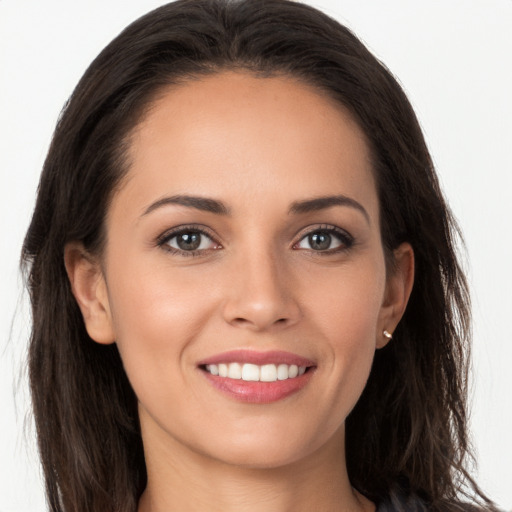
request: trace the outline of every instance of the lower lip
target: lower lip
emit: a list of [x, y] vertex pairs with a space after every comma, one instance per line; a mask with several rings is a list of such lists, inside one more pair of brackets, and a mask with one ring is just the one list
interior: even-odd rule
[[307, 372], [300, 376], [280, 381], [280, 380], [272, 382], [246, 381], [224, 377], [215, 376], [204, 370], [202, 370], [210, 383], [217, 389], [234, 399], [241, 402], [260, 404], [264, 404], [276, 402], [296, 393], [305, 387], [309, 381], [313, 372], [311, 367]]

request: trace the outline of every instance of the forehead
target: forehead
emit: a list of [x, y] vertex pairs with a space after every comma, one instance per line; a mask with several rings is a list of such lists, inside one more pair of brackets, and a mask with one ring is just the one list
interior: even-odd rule
[[[376, 201], [372, 170], [368, 145], [362, 131], [344, 107], [317, 89], [289, 77], [281, 76], [261, 78], [244, 72], [223, 72], [164, 89], [148, 110], [144, 118], [132, 133], [129, 153], [131, 166], [128, 173], [127, 188], [140, 199], [154, 200], [155, 194], [188, 193], [219, 197], [231, 194], [233, 200], [257, 199], [259, 189], [268, 196], [273, 186], [280, 191], [279, 198], [291, 201], [302, 195], [310, 197], [334, 192], [354, 195], [360, 200]], [[339, 183], [339, 190], [332, 190]]]

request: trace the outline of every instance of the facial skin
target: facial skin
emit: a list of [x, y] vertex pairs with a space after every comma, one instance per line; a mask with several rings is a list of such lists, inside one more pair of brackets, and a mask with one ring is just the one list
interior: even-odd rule
[[[344, 492], [346, 510], [357, 509], [344, 466], [344, 421], [364, 389], [376, 349], [386, 345], [383, 329], [393, 332], [404, 310], [412, 284], [413, 252], [406, 243], [395, 252], [397, 272], [387, 273], [379, 228], [379, 205], [365, 136], [345, 110], [312, 88], [286, 77], [258, 78], [246, 73], [225, 72], [175, 87], [162, 94], [132, 135], [129, 176], [114, 196], [107, 218], [107, 244], [101, 259], [85, 254], [79, 244], [70, 244], [65, 252], [67, 269], [90, 336], [99, 343], [117, 343], [128, 376], [138, 398], [149, 480], [144, 510], [163, 510], [163, 501], [155, 498], [164, 486], [162, 473], [175, 480], [196, 478], [196, 491], [206, 473], [216, 481], [218, 493], [236, 495], [226, 488], [222, 475], [256, 475], [271, 474], [277, 482], [292, 467], [295, 481], [339, 477], [339, 490], [325, 490], [324, 496]], [[315, 362], [307, 384], [296, 393], [271, 403], [246, 403], [220, 391], [211, 384], [199, 363], [221, 353], [241, 349], [258, 352], [285, 351]], [[175, 202], [177, 196], [208, 198], [222, 205], [223, 212], [207, 211], [191, 200]], [[346, 204], [336, 204], [296, 207], [300, 203], [331, 196], [350, 198]], [[199, 250], [188, 251], [176, 232], [200, 238]], [[327, 244], [313, 247], [312, 234]], [[231, 510], [226, 503], [219, 502], [219, 510]]]

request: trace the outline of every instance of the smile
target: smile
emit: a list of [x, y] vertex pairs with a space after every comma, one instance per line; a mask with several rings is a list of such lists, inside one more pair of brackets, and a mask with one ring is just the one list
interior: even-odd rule
[[255, 382], [270, 382], [281, 381], [295, 378], [302, 375], [306, 372], [307, 367], [303, 366], [283, 364], [267, 364], [259, 366], [255, 364], [234, 362], [232, 363], [210, 364], [204, 366], [206, 371], [215, 376], [226, 377], [232, 379]]
[[278, 401], [298, 392], [306, 386], [316, 369], [316, 364], [312, 361], [291, 353], [278, 351], [262, 352], [240, 350], [219, 354], [199, 363], [199, 367], [211, 385], [216, 389], [234, 400], [247, 403], [266, 404]]

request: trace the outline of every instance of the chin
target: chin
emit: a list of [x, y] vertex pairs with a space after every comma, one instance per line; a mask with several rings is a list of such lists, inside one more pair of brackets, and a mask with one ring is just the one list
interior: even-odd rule
[[206, 451], [210, 457], [226, 464], [232, 465], [247, 469], [278, 469], [306, 459], [314, 453], [326, 449], [332, 451], [335, 445], [343, 447], [343, 443], [337, 442], [339, 436], [335, 434], [329, 438], [323, 438], [308, 437], [306, 432], [291, 432], [284, 430], [278, 435], [272, 435], [269, 429], [264, 436], [259, 432], [252, 435], [247, 434], [238, 436], [230, 436], [217, 442]]
[[283, 447], [279, 450], [274, 450], [270, 448], [264, 449], [260, 446], [253, 449], [244, 446], [241, 450], [232, 449], [230, 453], [218, 454], [216, 458], [219, 462], [245, 469], [256, 470], [276, 469], [284, 467], [294, 463], [300, 460], [310, 454], [303, 450], [283, 449]]

